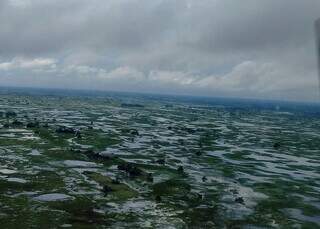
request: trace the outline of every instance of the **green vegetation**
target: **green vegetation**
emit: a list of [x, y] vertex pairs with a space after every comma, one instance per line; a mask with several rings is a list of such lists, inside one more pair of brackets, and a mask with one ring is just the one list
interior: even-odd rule
[[71, 227], [76, 228], [220, 228], [244, 228], [252, 227], [279, 228], [319, 228], [319, 183], [319, 117], [308, 118], [276, 113], [272, 111], [236, 110], [219, 107], [208, 108], [195, 105], [156, 101], [151, 102], [142, 98], [131, 104], [119, 98], [110, 98], [6, 95], [1, 97], [0, 123], [0, 221], [2, 228], [49, 228]]

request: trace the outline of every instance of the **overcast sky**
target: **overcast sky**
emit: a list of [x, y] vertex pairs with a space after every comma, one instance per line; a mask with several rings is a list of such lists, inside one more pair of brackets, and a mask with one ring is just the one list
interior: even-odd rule
[[320, 16], [320, 0], [314, 0], [102, 0], [0, 0], [0, 86], [16, 86], [89, 89], [216, 96], [246, 97], [274, 99], [315, 100], [319, 98], [314, 23]]

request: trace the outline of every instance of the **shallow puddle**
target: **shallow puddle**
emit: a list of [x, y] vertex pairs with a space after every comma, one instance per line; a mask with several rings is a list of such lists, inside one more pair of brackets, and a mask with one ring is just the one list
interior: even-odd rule
[[[290, 109], [277, 112], [273, 109], [259, 109], [253, 105], [242, 107], [208, 105], [161, 99], [149, 99], [139, 96], [134, 101], [138, 104], [128, 105], [126, 96], [102, 97], [82, 97], [2, 95], [1, 99], [0, 126], [0, 221], [4, 228], [19, 228], [22, 220], [27, 228], [37, 225], [50, 225], [54, 228], [125, 228], [315, 228], [320, 227], [320, 118], [319, 113], [309, 113], [302, 110]], [[5, 117], [8, 111], [16, 112], [14, 117]]]

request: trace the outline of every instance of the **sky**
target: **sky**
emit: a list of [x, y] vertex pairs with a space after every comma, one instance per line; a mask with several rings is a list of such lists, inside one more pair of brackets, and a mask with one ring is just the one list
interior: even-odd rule
[[319, 86], [317, 68], [317, 57], [315, 33], [315, 20], [320, 17], [320, 0], [151, 0], [0, 0], [0, 86], [11, 86], [79, 89], [191, 95], [313, 101], [319, 101]]

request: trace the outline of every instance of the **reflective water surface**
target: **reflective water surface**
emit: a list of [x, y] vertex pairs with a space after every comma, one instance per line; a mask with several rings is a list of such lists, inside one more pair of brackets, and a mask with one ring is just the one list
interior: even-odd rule
[[280, 106], [240, 106], [236, 103], [226, 106], [220, 103], [208, 105], [180, 100], [151, 97], [110, 96], [106, 97], [76, 96], [71, 97], [54, 95], [48, 96], [10, 94], [0, 96], [0, 221], [3, 228], [61, 227], [96, 228], [286, 228], [320, 228], [320, 115], [316, 112], [305, 113], [303, 109], [284, 109]]

